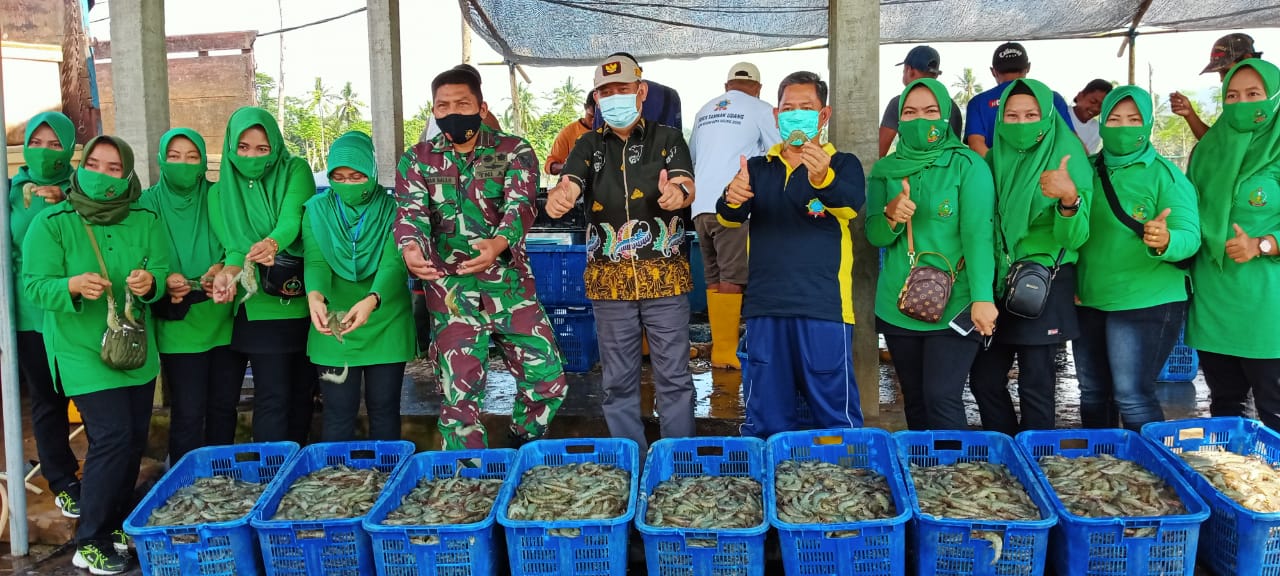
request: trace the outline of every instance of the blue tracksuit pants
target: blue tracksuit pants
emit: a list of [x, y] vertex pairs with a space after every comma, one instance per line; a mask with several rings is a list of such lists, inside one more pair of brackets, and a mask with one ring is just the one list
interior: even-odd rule
[[[740, 431], [743, 435], [766, 438], [775, 433], [808, 428], [845, 428], [862, 427], [863, 421], [853, 363], [853, 326], [846, 323], [806, 318], [764, 316], [747, 319], [746, 350], [749, 361], [748, 375], [743, 382], [743, 395], [746, 407], [746, 420]], [[810, 414], [806, 419], [796, 410], [800, 400], [807, 404]]]

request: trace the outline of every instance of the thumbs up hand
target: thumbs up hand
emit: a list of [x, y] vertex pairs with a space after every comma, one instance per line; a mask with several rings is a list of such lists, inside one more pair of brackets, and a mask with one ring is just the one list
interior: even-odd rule
[[893, 224], [899, 224], [907, 222], [912, 218], [916, 209], [916, 205], [910, 198], [910, 186], [908, 178], [902, 178], [902, 190], [899, 195], [889, 202], [885, 211], [886, 219]]
[[1237, 263], [1243, 264], [1261, 255], [1261, 250], [1259, 246], [1260, 239], [1251, 237], [1237, 224], [1233, 224], [1234, 236], [1226, 242], [1226, 252], [1227, 256]]
[[671, 211], [681, 209], [691, 204], [694, 198], [693, 187], [693, 181], [687, 177], [679, 176], [673, 179], [669, 179], [667, 170], [663, 169], [660, 173], [658, 186], [660, 195], [658, 203], [661, 208]]
[[754, 195], [751, 189], [746, 156], [740, 156], [740, 170], [725, 190], [725, 199], [728, 204], [733, 205], [740, 205], [751, 199]]
[[1143, 240], [1146, 245], [1156, 251], [1157, 255], [1162, 255], [1167, 248], [1170, 240], [1170, 236], [1167, 224], [1167, 218], [1171, 212], [1171, 208], [1166, 208], [1157, 217], [1146, 222], [1144, 226], [1144, 235]]
[[1062, 158], [1058, 169], [1043, 172], [1040, 178], [1042, 193], [1047, 197], [1057, 199], [1060, 205], [1071, 206], [1077, 202], [1078, 198], [1077, 188], [1070, 176], [1067, 168], [1070, 155], [1066, 155]]

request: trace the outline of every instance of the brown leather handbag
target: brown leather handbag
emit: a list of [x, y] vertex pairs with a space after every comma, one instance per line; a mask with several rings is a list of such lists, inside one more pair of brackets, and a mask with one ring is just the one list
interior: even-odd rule
[[[956, 275], [956, 271], [946, 257], [937, 252], [928, 252], [916, 253], [911, 221], [906, 222], [908, 241], [908, 253], [911, 269], [899, 295], [898, 302], [898, 310], [908, 317], [928, 323], [936, 323], [941, 320], [950, 298]], [[947, 262], [948, 270], [920, 264], [920, 257], [930, 253]], [[959, 263], [963, 266], [963, 258]]]

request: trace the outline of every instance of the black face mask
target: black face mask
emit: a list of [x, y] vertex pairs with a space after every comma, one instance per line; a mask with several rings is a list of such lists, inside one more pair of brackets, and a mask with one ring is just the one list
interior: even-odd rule
[[451, 143], [464, 143], [470, 141], [478, 132], [482, 121], [479, 113], [470, 115], [458, 114], [451, 114], [437, 120], [437, 125]]

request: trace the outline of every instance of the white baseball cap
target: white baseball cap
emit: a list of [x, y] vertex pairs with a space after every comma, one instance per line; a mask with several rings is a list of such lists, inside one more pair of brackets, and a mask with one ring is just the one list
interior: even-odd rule
[[725, 82], [736, 80], [747, 80], [761, 83], [759, 70], [754, 64], [747, 62], [739, 62], [731, 67]]

